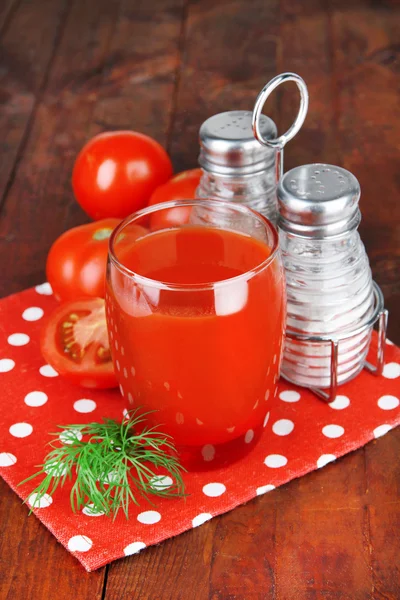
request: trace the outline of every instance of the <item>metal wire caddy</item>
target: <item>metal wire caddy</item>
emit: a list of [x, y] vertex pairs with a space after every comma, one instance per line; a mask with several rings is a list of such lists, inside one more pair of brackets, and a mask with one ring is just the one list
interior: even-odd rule
[[[330, 361], [330, 386], [325, 389], [314, 387], [307, 388], [324, 401], [328, 403], [333, 402], [336, 398], [338, 386], [338, 363], [339, 343], [347, 339], [362, 333], [368, 329], [377, 325], [378, 337], [375, 365], [365, 360], [363, 367], [373, 374], [377, 376], [381, 375], [383, 371], [388, 317], [388, 310], [384, 308], [384, 299], [383, 294], [376, 282], [373, 282], [374, 304], [374, 311], [371, 317], [356, 328], [336, 335], [333, 338], [332, 335], [309, 335], [295, 332], [291, 330], [286, 330], [286, 337], [295, 341], [305, 341], [313, 343], [329, 343], [331, 348]], [[282, 374], [283, 378], [292, 383], [296, 384], [296, 382]]]

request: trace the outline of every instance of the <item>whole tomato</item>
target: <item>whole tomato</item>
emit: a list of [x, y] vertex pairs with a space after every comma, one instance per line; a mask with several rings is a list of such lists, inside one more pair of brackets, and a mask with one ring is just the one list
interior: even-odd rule
[[171, 162], [166, 152], [158, 142], [143, 134], [131, 131], [114, 131], [100, 134], [91, 139], [83, 148], [78, 155], [73, 169], [72, 182], [74, 193], [78, 202], [86, 213], [95, 220], [112, 217], [122, 219], [146, 205], [153, 191], [168, 180], [171, 176], [173, 171]]
[[[65, 232], [54, 242], [47, 257], [46, 270], [47, 278], [51, 285], [56, 298], [60, 300], [73, 300], [86, 297], [104, 297], [104, 291], [109, 237], [114, 229], [119, 223], [119, 219], [107, 219], [76, 227]], [[145, 234], [147, 230], [137, 225], [134, 232], [131, 225], [129, 240], [131, 242]]]
[[[176, 200], [195, 199], [195, 193], [200, 181], [202, 174], [202, 169], [195, 169], [184, 171], [176, 175], [166, 183], [155, 190], [150, 198], [149, 205]], [[184, 224], [188, 222], [192, 208], [183, 206], [166, 210], [155, 214], [151, 216], [151, 225], [152, 229], [159, 229], [171, 227]]]

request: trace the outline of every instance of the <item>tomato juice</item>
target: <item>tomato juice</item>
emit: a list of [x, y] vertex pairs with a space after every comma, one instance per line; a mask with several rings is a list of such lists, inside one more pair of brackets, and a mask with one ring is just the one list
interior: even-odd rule
[[[110, 345], [117, 376], [123, 396], [136, 406], [155, 411], [149, 418], [162, 425], [162, 431], [171, 434], [178, 446], [195, 446], [209, 449], [239, 438], [247, 443], [252, 441], [257, 430], [261, 430], [276, 390], [283, 339], [285, 312], [284, 278], [279, 255], [264, 241], [234, 231], [205, 226], [188, 226], [153, 232], [118, 250], [118, 236], [114, 245], [115, 262], [110, 262], [106, 298]], [[213, 456], [213, 450], [208, 450], [209, 456]]]

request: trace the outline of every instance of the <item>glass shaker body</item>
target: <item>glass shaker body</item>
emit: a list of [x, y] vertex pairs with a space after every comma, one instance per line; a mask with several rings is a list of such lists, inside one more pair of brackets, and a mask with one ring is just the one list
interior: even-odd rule
[[[262, 145], [254, 138], [251, 121], [252, 113], [248, 111], [230, 111], [215, 115], [204, 122], [200, 129], [200, 150], [199, 163], [203, 170], [203, 175], [196, 193], [197, 197], [239, 203], [255, 210], [275, 223], [277, 218], [276, 179], [276, 160], [275, 151]], [[263, 114], [261, 121], [261, 125], [264, 135], [272, 139], [276, 138], [277, 132], [274, 122]]]
[[[315, 336], [328, 335], [334, 338], [338, 332], [344, 333], [355, 329], [360, 325], [371, 318], [374, 306], [372, 277], [366, 253], [358, 232], [354, 230], [337, 239], [321, 240], [311, 240], [298, 237], [281, 230], [280, 239], [287, 283], [287, 327], [289, 331]], [[281, 373], [288, 379], [300, 385], [310, 387], [329, 387], [331, 379], [330, 368], [331, 346], [326, 342], [309, 342], [288, 337], [286, 341]], [[362, 369], [368, 351], [372, 328], [339, 342], [338, 371], [338, 383], [340, 384], [356, 376]]]
[[363, 367], [369, 347], [372, 327], [360, 333], [350, 334], [370, 319], [374, 311], [374, 296], [372, 276], [364, 246], [357, 231], [360, 218], [358, 203], [360, 193], [358, 181], [350, 172], [328, 165], [307, 165], [292, 170], [285, 174], [280, 183], [278, 192], [280, 211], [280, 240], [287, 283], [287, 327], [289, 335], [286, 340], [281, 375], [301, 386], [325, 388], [331, 385], [331, 346], [329, 342], [303, 340], [300, 336], [326, 336], [332, 339], [339, 339], [337, 381], [339, 385], [356, 376]]

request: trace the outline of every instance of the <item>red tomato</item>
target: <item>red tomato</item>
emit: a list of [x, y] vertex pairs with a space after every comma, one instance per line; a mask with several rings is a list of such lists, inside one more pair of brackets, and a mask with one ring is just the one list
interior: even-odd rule
[[87, 296], [104, 297], [104, 289], [109, 237], [114, 229], [119, 223], [119, 219], [106, 219], [100, 221], [76, 227], [65, 232], [54, 242], [47, 257], [46, 270], [47, 278], [51, 285], [56, 299], [69, 300]]
[[[166, 183], [155, 190], [150, 198], [149, 205], [152, 205], [169, 201], [191, 199], [195, 198], [195, 193], [200, 181], [202, 174], [202, 170], [198, 168], [182, 172], [175, 176]], [[188, 222], [191, 211], [191, 207], [177, 207], [164, 212], [158, 213], [151, 216], [151, 225], [152, 229], [162, 229], [184, 224]]]
[[62, 304], [50, 316], [43, 331], [41, 339], [41, 351], [44, 358], [60, 375], [64, 376], [74, 383], [89, 388], [108, 388], [117, 386], [110, 352], [105, 313], [105, 301], [100, 298], [90, 298]]
[[73, 169], [72, 182], [73, 188], [77, 201], [90, 217], [96, 220], [109, 217], [123, 218], [145, 206], [154, 190], [168, 180], [171, 176], [173, 171], [171, 162], [166, 152], [158, 142], [143, 134], [131, 131], [115, 131], [97, 135], [86, 144], [78, 155]]

